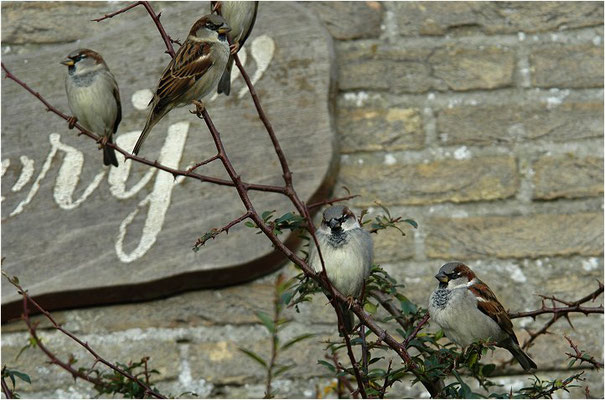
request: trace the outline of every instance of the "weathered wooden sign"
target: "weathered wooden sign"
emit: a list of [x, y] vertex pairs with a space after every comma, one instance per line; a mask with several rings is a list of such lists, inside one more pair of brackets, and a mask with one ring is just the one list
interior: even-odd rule
[[[219, 286], [248, 280], [275, 269], [283, 259], [264, 237], [241, 225], [205, 245], [199, 252], [192, 252], [194, 240], [212, 228], [220, 227], [245, 212], [234, 189], [180, 178], [128, 161], [118, 154], [119, 168], [104, 167], [96, 143], [67, 128], [66, 122], [45, 111], [44, 106], [12, 81], [2, 79], [2, 244], [3, 270], [19, 277], [23, 285], [49, 309], [153, 298], [188, 289]], [[117, 144], [131, 150], [145, 122], [147, 102], [169, 58], [154, 24], [142, 6], [100, 23], [89, 21], [123, 7], [124, 3], [3, 3], [2, 8], [2, 63], [59, 109], [69, 113], [64, 86], [66, 67], [58, 63], [72, 50], [86, 46], [101, 53], [119, 82], [124, 116], [117, 135]], [[316, 18], [294, 2], [260, 3], [256, 25], [240, 56], [254, 83], [293, 170], [296, 189], [305, 200], [319, 200], [327, 193], [335, 169], [334, 138], [329, 112], [332, 62], [331, 40]], [[229, 157], [245, 181], [266, 184], [282, 184], [280, 166], [244, 83], [234, 67], [231, 96], [214, 96], [204, 102], [224, 141]], [[217, 153], [206, 126], [185, 108], [174, 110], [154, 128], [139, 155], [182, 170]], [[191, 25], [209, 10], [209, 2], [168, 2], [154, 5], [167, 32], [175, 39], [184, 40]], [[278, 194], [250, 193], [258, 210], [292, 211], [292, 206]], [[2, 284], [2, 320], [19, 315], [19, 297], [4, 278]], [[199, 173], [229, 179], [218, 161], [201, 167]]]

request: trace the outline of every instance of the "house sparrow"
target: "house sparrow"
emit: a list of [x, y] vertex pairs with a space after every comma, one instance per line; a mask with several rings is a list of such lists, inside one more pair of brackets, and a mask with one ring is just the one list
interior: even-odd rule
[[225, 71], [222, 76], [218, 85], [218, 94], [223, 93], [228, 96], [230, 93], [230, 88], [231, 72], [234, 60], [232, 55], [237, 53], [243, 46], [252, 31], [256, 18], [258, 5], [258, 1], [211, 1], [211, 11], [216, 12], [224, 18], [232, 29], [227, 36], [229, 40], [231, 53]]
[[523, 352], [513, 330], [513, 324], [504, 308], [487, 285], [477, 278], [469, 267], [459, 262], [451, 262], [442, 266], [435, 278], [440, 282], [438, 287], [431, 295], [429, 301], [429, 312], [431, 317], [442, 329], [448, 338], [459, 345], [465, 347], [479, 339], [486, 340], [490, 338], [495, 341], [497, 346], [507, 349], [517, 360], [526, 371], [538, 368], [536, 364]]
[[73, 116], [70, 120], [70, 128], [77, 121], [86, 129], [97, 134], [102, 137], [101, 146], [103, 150], [104, 165], [113, 165], [117, 167], [118, 163], [114, 149], [104, 145], [108, 143], [113, 143], [113, 134], [116, 132], [122, 116], [119, 89], [115, 79], [101, 55], [91, 49], [79, 49], [71, 53], [61, 63], [69, 67], [65, 82], [68, 103]]
[[[341, 293], [351, 299], [359, 297], [362, 293], [365, 282], [370, 273], [373, 257], [373, 242], [370, 234], [361, 227], [356, 217], [350, 209], [341, 205], [328, 207], [323, 213], [322, 225], [317, 229], [316, 234], [323, 258], [328, 278], [334, 287]], [[348, 308], [346, 304], [338, 304], [344, 319], [345, 330], [349, 334], [353, 329], [353, 314]], [[316, 271], [322, 271], [322, 266], [315, 244], [310, 247], [309, 264]]]
[[231, 30], [223, 18], [217, 15], [206, 15], [195, 22], [192, 27], [186, 40], [163, 72], [154, 95], [149, 104], [152, 106], [147, 118], [146, 124], [134, 148], [133, 153], [137, 154], [150, 131], [165, 115], [175, 107], [188, 104], [195, 100], [199, 100], [214, 91], [223, 72], [229, 56], [229, 48], [225, 34]]

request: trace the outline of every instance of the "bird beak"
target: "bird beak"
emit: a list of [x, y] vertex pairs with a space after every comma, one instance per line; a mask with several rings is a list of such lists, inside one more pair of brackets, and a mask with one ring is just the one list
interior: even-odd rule
[[222, 35], [223, 34], [225, 34], [231, 31], [231, 28], [227, 25], [223, 25], [218, 29], [218, 33]]
[[69, 59], [66, 59], [62, 61], [61, 60], [61, 64], [71, 67], [72, 66], [75, 64], [73, 60], [68, 58]]
[[443, 283], [448, 283], [449, 279], [447, 275], [442, 272], [441, 272], [436, 275], [435, 276], [436, 279]]
[[341, 224], [339, 220], [335, 219], [331, 219], [328, 223], [328, 225], [331, 229], [340, 228]]

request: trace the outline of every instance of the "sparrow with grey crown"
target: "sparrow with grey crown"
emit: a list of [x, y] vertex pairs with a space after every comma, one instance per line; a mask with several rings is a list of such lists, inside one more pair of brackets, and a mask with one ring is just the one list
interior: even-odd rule
[[[373, 242], [369, 233], [363, 229], [354, 214], [348, 207], [338, 205], [327, 208], [324, 212], [321, 226], [317, 229], [316, 234], [328, 277], [333, 286], [341, 293], [351, 299], [360, 297], [366, 280], [370, 274], [373, 258]], [[353, 321], [354, 316], [346, 304], [338, 303], [344, 319], [344, 327], [347, 333], [352, 332], [354, 326]], [[310, 249], [309, 258], [309, 265], [317, 272], [322, 271], [322, 265], [316, 247], [312, 242]]]
[[231, 72], [234, 60], [233, 55], [237, 53], [243, 46], [250, 34], [254, 26], [257, 14], [258, 5], [258, 1], [211, 1], [211, 8], [212, 12], [216, 12], [224, 18], [232, 29], [227, 35], [229, 40], [231, 53], [224, 72], [218, 85], [218, 94], [223, 93], [228, 96], [230, 94]]
[[106, 146], [107, 143], [113, 143], [113, 136], [116, 132], [121, 121], [122, 114], [119, 89], [115, 79], [109, 68], [99, 53], [89, 49], [79, 49], [72, 52], [61, 63], [69, 68], [65, 81], [65, 85], [69, 107], [74, 116], [69, 120], [71, 129], [76, 121], [85, 129], [101, 136], [100, 148], [103, 148], [103, 159], [104, 165], [118, 166], [118, 162], [113, 148]]
[[224, 71], [229, 55], [229, 47], [225, 34], [231, 30], [224, 19], [217, 15], [205, 15], [196, 21], [191, 28], [188, 37], [163, 72], [154, 95], [150, 102], [151, 108], [149, 112], [145, 126], [133, 150], [134, 155], [138, 154], [142, 145], [152, 128], [173, 108], [186, 105], [200, 100], [216, 89], [218, 82]]
[[513, 330], [513, 325], [507, 312], [487, 285], [480, 280], [468, 266], [458, 262], [451, 262], [442, 266], [435, 278], [440, 282], [438, 287], [431, 295], [429, 301], [429, 312], [432, 320], [438, 324], [448, 338], [460, 346], [465, 347], [478, 339], [495, 341], [497, 346], [507, 349], [526, 371], [537, 369], [536, 365], [519, 346], [518, 340]]

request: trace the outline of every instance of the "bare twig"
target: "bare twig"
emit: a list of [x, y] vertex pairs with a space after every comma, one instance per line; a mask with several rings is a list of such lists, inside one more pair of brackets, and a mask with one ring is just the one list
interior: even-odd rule
[[[571, 301], [560, 299], [554, 296], [546, 296], [540, 295], [542, 298], [541, 308], [531, 311], [512, 313], [508, 313], [511, 319], [526, 317], [531, 317], [535, 319], [538, 315], [545, 314], [552, 314], [552, 317], [546, 322], [544, 326], [537, 331], [533, 332], [528, 330], [529, 338], [524, 343], [522, 348], [526, 349], [540, 336], [544, 334], [549, 333], [548, 330], [555, 322], [561, 318], [565, 318], [572, 327], [573, 326], [569, 317], [569, 313], [582, 313], [585, 315], [596, 313], [604, 314], [603, 306], [595, 307], [586, 307], [581, 305], [594, 300], [603, 293], [604, 289], [603, 283], [598, 281], [598, 288], [587, 295], [577, 300]], [[549, 299], [553, 305], [550, 307], [546, 306], [545, 301]], [[559, 307], [557, 303], [566, 305], [568, 307]]]
[[219, 158], [218, 155], [216, 155], [214, 156], [209, 158], [196, 164], [188, 169], [187, 170], [188, 173], [190, 173], [194, 171], [196, 169], [200, 167], [218, 159]]
[[198, 248], [206, 243], [209, 239], [213, 239], [219, 235], [220, 233], [225, 232], [228, 234], [229, 229], [246, 219], [250, 218], [252, 214], [248, 211], [241, 216], [233, 220], [223, 227], [219, 229], [214, 228], [203, 236], [197, 239], [194, 245], [194, 249]]

